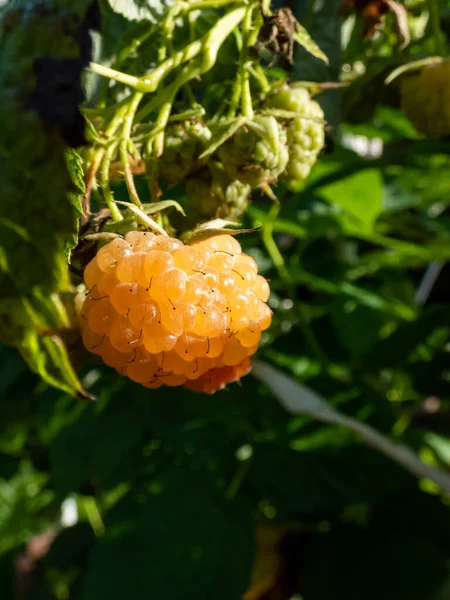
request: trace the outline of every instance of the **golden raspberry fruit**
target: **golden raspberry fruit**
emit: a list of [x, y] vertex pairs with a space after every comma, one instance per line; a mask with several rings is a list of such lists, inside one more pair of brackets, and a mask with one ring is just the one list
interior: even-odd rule
[[417, 74], [404, 77], [401, 82], [401, 104], [411, 122], [419, 133], [432, 136], [441, 136], [450, 135], [450, 60], [446, 60], [440, 63], [428, 65]]
[[271, 324], [271, 312], [266, 302], [269, 295], [269, 284], [257, 272], [257, 265], [251, 257], [242, 253], [240, 245], [231, 235], [220, 235], [192, 245], [185, 245], [177, 239], [145, 232], [129, 232], [124, 239], [117, 238], [100, 249], [95, 257], [86, 267], [84, 276], [88, 291], [81, 312], [84, 345], [89, 351], [102, 357], [105, 363], [131, 379], [149, 388], [184, 385], [194, 390], [212, 393], [248, 373], [251, 367], [249, 357], [256, 352], [262, 333]]

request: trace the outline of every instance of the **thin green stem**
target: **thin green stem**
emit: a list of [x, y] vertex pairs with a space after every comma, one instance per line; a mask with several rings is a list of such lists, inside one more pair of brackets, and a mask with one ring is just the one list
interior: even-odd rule
[[83, 507], [85, 511], [88, 520], [96, 537], [102, 537], [105, 532], [105, 528], [101, 514], [96, 501], [94, 497], [90, 496], [89, 498], [85, 496], [79, 500]]
[[324, 370], [328, 367], [329, 362], [326, 354], [318, 340], [311, 326], [310, 325], [304, 309], [301, 303], [297, 303], [296, 309], [296, 313], [299, 318], [299, 325], [303, 335], [313, 354], [319, 362]]
[[[189, 13], [187, 19], [188, 17], [189, 35], [189, 41], [191, 42], [195, 41], [196, 37], [196, 28], [195, 24], [198, 16], [194, 13]], [[188, 82], [184, 87], [184, 93], [187, 100], [189, 104], [193, 107], [198, 106], [196, 99], [191, 86]]]
[[160, 157], [162, 155], [164, 148], [165, 131], [172, 108], [173, 102], [173, 98], [164, 103], [161, 108], [156, 124], [157, 127], [161, 127], [162, 131], [155, 137], [154, 145], [154, 149], [156, 157]]
[[244, 17], [242, 27], [242, 32], [236, 31], [236, 41], [240, 55], [237, 74], [233, 87], [232, 96], [229, 105], [227, 115], [230, 119], [235, 116], [239, 106], [239, 104], [242, 115], [252, 119], [254, 115], [252, 104], [250, 82], [251, 69], [252, 65], [249, 59], [249, 47], [253, 45], [255, 38], [258, 34], [259, 26], [255, 26], [252, 20], [254, 4], [247, 7]]
[[232, 500], [236, 497], [239, 490], [243, 482], [251, 464], [252, 460], [249, 458], [239, 464], [235, 473], [225, 492], [225, 496], [228, 501]]
[[148, 115], [157, 110], [165, 103], [175, 96], [181, 87], [187, 83], [190, 80], [196, 77], [200, 74], [199, 62], [195, 61], [189, 65], [184, 67], [176, 79], [171, 84], [164, 88], [153, 97], [151, 101], [138, 112], [136, 119], [138, 122], [142, 122]]
[[165, 42], [166, 47], [171, 58], [174, 54], [173, 43], [173, 35], [175, 27], [175, 21], [177, 17], [181, 10], [181, 7], [176, 3], [169, 11], [164, 21], [163, 26]]
[[131, 132], [135, 115], [143, 96], [143, 92], [135, 92], [132, 97], [129, 103], [127, 112], [123, 121], [122, 130], [122, 138], [119, 147], [119, 152], [129, 196], [132, 202], [141, 208], [142, 205], [135, 186], [132, 171], [129, 164], [129, 147]]
[[275, 242], [273, 236], [273, 231], [274, 223], [279, 213], [281, 207], [279, 203], [273, 205], [267, 216], [267, 218], [262, 229], [262, 239], [267, 251], [275, 266], [284, 284], [292, 285], [291, 284], [289, 273], [285, 265], [284, 259]]
[[[164, 127], [156, 127], [155, 123], [148, 123], [140, 126], [133, 137], [133, 142], [138, 143], [150, 137], [154, 137], [159, 133], [164, 130]], [[204, 108], [200, 106], [197, 108], [189, 109], [180, 113], [172, 115], [168, 118], [168, 122], [177, 122], [192, 119], [199, 119], [203, 117], [205, 113]]]
[[197, 40], [165, 60], [152, 71], [141, 78], [138, 78], [104, 66], [96, 63], [91, 63], [89, 69], [93, 72], [108, 78], [125, 84], [143, 93], [150, 93], [155, 91], [163, 79], [172, 71], [181, 64], [189, 61], [196, 57], [203, 49], [204, 40]]
[[245, 5], [241, 0], [198, 0], [200, 1], [185, 2], [182, 7], [184, 11], [190, 11], [199, 9], [227, 7], [232, 4], [236, 4]]
[[270, 210], [264, 223], [262, 231], [262, 239], [267, 251], [277, 270], [281, 280], [287, 288], [290, 298], [295, 304], [297, 314], [299, 318], [299, 325], [306, 340], [312, 352], [325, 370], [328, 364], [328, 359], [325, 353], [317, 339], [309, 323], [302, 306], [296, 300], [295, 290], [289, 273], [287, 269], [282, 255], [273, 237], [273, 229], [274, 223], [280, 211], [281, 206], [278, 202]]
[[221, 18], [207, 34], [203, 37], [203, 46], [202, 50], [203, 62], [201, 72], [204, 73], [210, 70], [214, 65], [216, 61], [218, 52], [224, 41], [228, 36], [239, 24], [245, 16], [247, 9], [242, 6], [231, 11]]
[[140, 103], [143, 97], [143, 93], [137, 91], [132, 97], [132, 98], [128, 105], [128, 109], [126, 113], [125, 117], [123, 121], [122, 133], [122, 137], [129, 140], [130, 136], [134, 118]]
[[[103, 145], [102, 147], [96, 148], [92, 156], [86, 179], [86, 188], [85, 197], [83, 203], [83, 211], [86, 220], [90, 212], [90, 197], [92, 186], [99, 168], [107, 150]], [[108, 139], [115, 135], [129, 106], [127, 105], [121, 105], [118, 109], [109, 123], [105, 131], [105, 137]], [[109, 180], [109, 173], [108, 175], [108, 182]], [[116, 211], [116, 217], [118, 216]]]
[[236, 114], [238, 108], [242, 90], [242, 81], [240, 72], [238, 71], [233, 87], [232, 95], [227, 113], [227, 118], [233, 118]]
[[[159, 110], [158, 116], [155, 124], [155, 128], [160, 130], [156, 135], [152, 141], [150, 138], [147, 146], [149, 156], [153, 147], [153, 152], [156, 157], [162, 156], [164, 146], [165, 130], [171, 112], [174, 99], [179, 89], [173, 91], [173, 93], [162, 105]], [[165, 46], [169, 53], [169, 60], [173, 58], [175, 54], [173, 46], [173, 34], [175, 26], [175, 20], [181, 9], [179, 5], [175, 4], [169, 11], [167, 16], [163, 24], [163, 28], [165, 35]]]
[[[142, 44], [155, 32], [155, 26], [151, 26], [140, 36], [131, 40], [130, 43], [119, 51], [111, 67], [113, 70], [119, 70], [127, 58], [134, 52], [139, 49]], [[103, 103], [106, 100], [109, 83], [108, 79], [105, 78], [102, 83], [100, 95]], [[128, 98], [125, 99], [125, 103], [128, 99]]]
[[249, 34], [247, 42], [249, 48], [253, 46], [257, 43], [260, 31], [261, 28], [264, 22], [260, 7], [262, 6], [260, 4], [253, 7], [258, 9], [254, 12], [251, 25], [249, 29]]
[[243, 35], [243, 43], [240, 58], [239, 70], [242, 84], [241, 93], [241, 109], [242, 115], [251, 119], [254, 115], [252, 104], [250, 85], [250, 74], [248, 68], [249, 59], [248, 54], [248, 45], [251, 32], [253, 6], [248, 7], [244, 18], [242, 27]]
[[100, 181], [104, 198], [107, 205], [115, 222], [122, 221], [123, 217], [114, 200], [113, 194], [110, 188], [109, 181], [109, 171], [112, 158], [118, 147], [118, 142], [114, 140], [108, 148], [103, 159], [100, 172]]
[[133, 38], [131, 42], [117, 54], [117, 57], [113, 64], [113, 68], [118, 69], [129, 56], [134, 52], [138, 50], [141, 46], [155, 31], [155, 27], [151, 26], [140, 36], [136, 38]]
[[251, 76], [252, 75], [259, 85], [263, 93], [266, 94], [270, 91], [271, 87], [269, 82], [267, 78], [261, 65], [257, 64], [258, 65], [248, 65], [247, 68]]
[[[228, 105], [227, 117], [230, 118], [236, 117], [235, 116], [239, 106], [242, 90], [242, 84], [241, 71], [238, 63], [238, 67], [232, 89], [232, 95]], [[239, 56], [241, 56], [243, 49], [243, 36], [241, 31], [237, 28], [233, 31]], [[223, 103], [224, 109], [226, 105], [226, 99]]]
[[92, 72], [107, 78], [112, 79], [136, 89], [138, 89], [141, 83], [140, 79], [136, 77], [122, 72], [115, 69], [109, 68], [97, 63], [91, 62], [88, 69]]
[[246, 67], [244, 67], [244, 71], [245, 77], [242, 82], [241, 105], [241, 111], [244, 116], [250, 118], [254, 118], [254, 113], [252, 104], [249, 77], [249, 73]]
[[100, 117], [104, 118], [111, 114], [114, 114], [117, 110], [123, 106], [128, 106], [129, 98], [127, 97], [121, 101], [116, 104], [110, 106], [104, 107], [80, 107], [80, 111], [88, 117]]
[[[141, 78], [132, 76], [96, 63], [91, 63], [89, 68], [93, 72], [125, 84], [143, 93], [155, 92], [164, 78], [180, 65], [195, 58], [200, 54], [202, 58], [198, 70], [198, 74], [207, 72], [213, 67], [216, 61], [218, 51], [226, 38], [239, 24], [245, 16], [247, 8], [240, 7], [234, 9], [219, 19], [206, 35], [201, 40], [196, 40], [164, 61], [152, 71]], [[187, 67], [192, 69], [192, 63]]]
[[145, 91], [149, 93], [155, 91], [164, 78], [178, 66], [193, 59], [201, 53], [203, 45], [202, 40], [196, 40], [167, 59], [152, 71], [143, 77], [142, 80], [145, 85]]

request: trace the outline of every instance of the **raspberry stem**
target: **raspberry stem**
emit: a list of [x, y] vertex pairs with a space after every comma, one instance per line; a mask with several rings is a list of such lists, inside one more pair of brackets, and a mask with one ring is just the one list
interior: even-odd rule
[[271, 87], [265, 74], [261, 66], [262, 65], [248, 65], [247, 69], [251, 75], [252, 75], [259, 85], [263, 93], [266, 94], [270, 91]]
[[[83, 205], [83, 211], [87, 218], [90, 213], [90, 198], [92, 186], [98, 170], [107, 151], [104, 147], [100, 147], [95, 151], [91, 160], [86, 181], [86, 190]], [[105, 131], [105, 137], [108, 139], [112, 138], [120, 126], [128, 108], [128, 104], [123, 104], [118, 107], [113, 117], [109, 123]], [[111, 206], [107, 203], [111, 201], [111, 195], [106, 201], [115, 221], [119, 221], [122, 219], [120, 212], [114, 204], [113, 201]], [[105, 180], [107, 184], [109, 180], [109, 172]], [[112, 154], [108, 164], [108, 169], [112, 158]], [[107, 187], [109, 189], [109, 183]]]
[[241, 0], [199, 0], [201, 1], [185, 2], [183, 8], [186, 11], [190, 11], [199, 9], [212, 8], [216, 8], [227, 7], [232, 4], [237, 4], [242, 5]]
[[240, 58], [240, 63], [239, 67], [240, 71], [241, 86], [241, 111], [244, 117], [253, 118], [254, 114], [252, 103], [250, 85], [250, 74], [248, 68], [249, 59], [248, 52], [248, 47], [251, 30], [253, 7], [249, 6], [247, 9], [244, 19], [242, 28], [243, 32], [243, 45]]
[[122, 133], [122, 139], [119, 146], [119, 153], [125, 177], [125, 180], [129, 196], [132, 202], [139, 207], [143, 206], [136, 191], [132, 171], [129, 164], [129, 145], [132, 125], [138, 107], [143, 97], [143, 92], [136, 92], [132, 97], [128, 107], [128, 109], [123, 122]]
[[[264, 223], [262, 230], [262, 236], [265, 247], [277, 270], [281, 280], [286, 286], [293, 301], [296, 298], [289, 272], [286, 267], [283, 257], [277, 246], [273, 237], [273, 226], [277, 218], [281, 208], [280, 203], [276, 203], [270, 210]], [[324, 369], [328, 366], [328, 358], [311, 327], [301, 305], [297, 301], [297, 312], [299, 319], [299, 324], [308, 343], [313, 353]]]
[[115, 202], [109, 183], [109, 171], [112, 158], [118, 147], [118, 142], [114, 140], [110, 145], [105, 153], [102, 163], [100, 176], [100, 180], [104, 199], [111, 213], [112, 217], [115, 222], [119, 222], [123, 219], [122, 215]]
[[103, 65], [93, 62], [91, 62], [88, 69], [92, 72], [107, 78], [129, 86], [133, 88], [138, 89], [142, 85], [140, 78], [127, 74], [112, 68], [107, 67]]
[[233, 88], [232, 97], [230, 101], [228, 112], [228, 118], [235, 117], [239, 104], [241, 109], [241, 113], [246, 117], [253, 118], [254, 114], [252, 104], [249, 77], [250, 73], [249, 70], [250, 62], [249, 64], [248, 50], [250, 43], [250, 38], [254, 37], [252, 30], [252, 16], [254, 6], [248, 6], [245, 13], [242, 29], [242, 34], [238, 40], [238, 44], [240, 53], [240, 58], [235, 82]]
[[170, 115], [175, 94], [172, 94], [171, 98], [166, 101], [162, 106], [158, 115], [156, 123], [156, 128], [161, 128], [161, 130], [155, 137], [153, 144], [154, 152], [156, 157], [160, 157], [162, 155], [164, 148], [165, 128], [168, 122]]
[[154, 70], [142, 77], [138, 78], [96, 63], [91, 63], [89, 68], [93, 72], [132, 87], [142, 93], [154, 93], [164, 78], [180, 65], [190, 61], [200, 54], [202, 55], [201, 73], [210, 70], [215, 63], [218, 51], [224, 41], [243, 19], [248, 8], [240, 7], [232, 10], [220, 19], [216, 23], [204, 37], [189, 44], [157, 66]]

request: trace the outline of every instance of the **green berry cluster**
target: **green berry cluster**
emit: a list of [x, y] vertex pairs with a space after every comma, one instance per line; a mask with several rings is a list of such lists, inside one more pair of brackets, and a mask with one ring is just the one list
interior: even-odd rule
[[287, 140], [289, 151], [289, 160], [286, 169], [282, 175], [283, 179], [288, 181], [303, 180], [307, 178], [309, 173], [324, 145], [325, 140], [324, 133], [324, 114], [319, 104], [311, 98], [306, 88], [290, 88], [286, 86], [268, 98], [266, 105], [273, 108], [291, 112], [300, 115], [286, 122]]
[[183, 182], [194, 171], [199, 168], [199, 157], [209, 141], [211, 137], [211, 132], [207, 125], [198, 120], [187, 120], [168, 125], [165, 131], [164, 146], [164, 151], [160, 158], [152, 158], [149, 165], [150, 167], [154, 168], [160, 179], [170, 186]]
[[210, 161], [196, 176], [188, 179], [186, 183], [186, 189], [190, 208], [194, 209], [202, 219], [207, 218], [239, 218], [246, 210], [251, 190], [250, 185], [229, 177], [225, 171], [224, 167], [219, 161]]
[[[265, 188], [282, 180], [289, 184], [306, 179], [324, 145], [324, 115], [318, 103], [312, 99], [306, 88], [294, 88], [284, 85], [266, 95], [253, 118], [242, 118], [238, 126], [230, 125], [230, 120], [217, 120], [211, 127], [197, 119], [193, 119], [169, 124], [165, 131], [163, 153], [160, 157], [152, 156], [147, 165], [160, 183], [168, 187], [182, 183], [185, 187], [189, 221], [195, 223], [215, 218], [234, 219], [240, 218], [247, 208], [252, 189]], [[222, 141], [216, 147], [217, 139]]]
[[255, 188], [276, 182], [279, 175], [285, 171], [289, 158], [287, 135], [286, 129], [272, 116], [257, 115], [253, 120], [252, 127], [248, 125], [243, 126], [229, 139], [220, 147], [218, 153], [225, 170], [230, 177]]

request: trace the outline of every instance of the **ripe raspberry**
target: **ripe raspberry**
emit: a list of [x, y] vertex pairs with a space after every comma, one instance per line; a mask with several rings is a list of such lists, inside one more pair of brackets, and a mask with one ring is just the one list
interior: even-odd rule
[[186, 185], [186, 189], [189, 201], [189, 207], [195, 209], [202, 218], [232, 218], [237, 219], [244, 213], [247, 207], [249, 195], [251, 190], [250, 186], [237, 180], [233, 180], [228, 177], [220, 163], [212, 162], [193, 177], [187, 180]]
[[259, 116], [254, 117], [253, 123], [259, 128], [259, 132], [247, 125], [242, 127], [218, 149], [218, 154], [229, 177], [249, 185], [253, 188], [257, 188], [267, 183], [272, 183], [276, 181], [278, 176], [285, 170], [289, 157], [287, 144], [286, 129], [272, 116]]
[[212, 394], [219, 390], [224, 389], [228, 384], [239, 380], [251, 371], [251, 360], [247, 357], [240, 363], [234, 366], [228, 367], [219, 367], [210, 370], [197, 379], [189, 382], [184, 386], [194, 391]]
[[322, 109], [316, 101], [312, 100], [306, 88], [290, 88], [286, 86], [277, 93], [268, 97], [266, 107], [299, 113], [305, 118], [295, 118], [287, 121], [287, 137], [289, 149], [289, 161], [282, 178], [289, 181], [303, 180], [307, 178], [311, 169], [324, 145], [325, 138], [324, 133], [324, 115]]
[[166, 128], [165, 135], [164, 150], [162, 156], [157, 159], [152, 159], [150, 165], [155, 166], [157, 174], [170, 185], [174, 185], [181, 182], [198, 166], [199, 162], [198, 158], [206, 146], [207, 143], [211, 137], [211, 133], [208, 127], [199, 121], [193, 120], [171, 124]]
[[428, 65], [421, 70], [419, 74], [404, 77], [401, 82], [401, 104], [411, 122], [419, 133], [432, 136], [441, 136], [450, 135], [450, 60], [446, 60], [440, 63]]
[[85, 281], [89, 288], [81, 310], [83, 341], [89, 351], [102, 357], [105, 363], [131, 379], [153, 389], [162, 386], [184, 386], [211, 394], [248, 373], [251, 367], [249, 357], [256, 352], [262, 333], [271, 324], [271, 312], [266, 303], [270, 289], [265, 279], [258, 275], [256, 261], [241, 252], [240, 244], [230, 235], [222, 235], [188, 246], [175, 239], [146, 232], [130, 232], [122, 239], [117, 239], [103, 247], [85, 269]]

